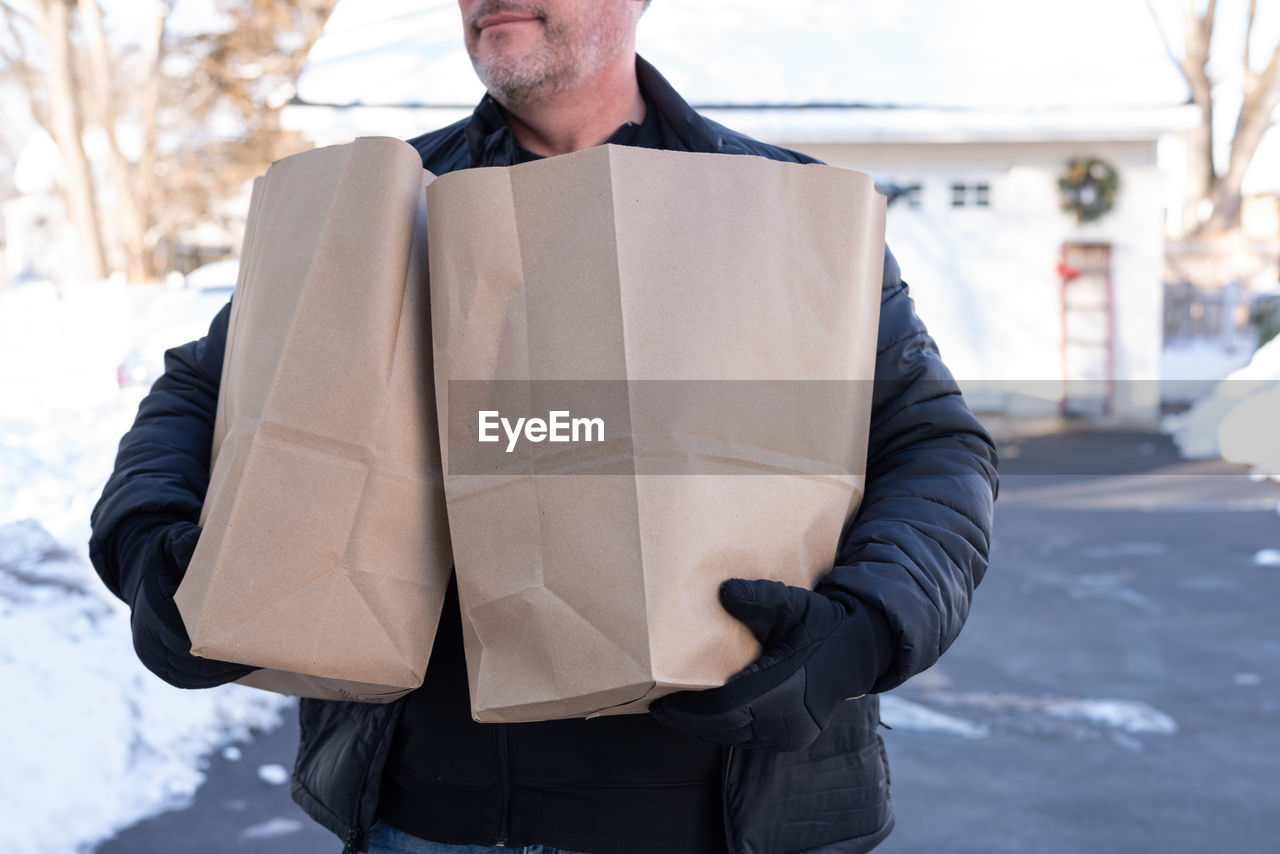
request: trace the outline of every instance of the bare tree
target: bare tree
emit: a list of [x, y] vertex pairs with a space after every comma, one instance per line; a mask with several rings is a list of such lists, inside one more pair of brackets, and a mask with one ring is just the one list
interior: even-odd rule
[[[136, 107], [128, 110], [119, 101], [112, 84], [120, 78], [120, 69], [108, 43], [101, 9], [96, 0], [82, 0], [78, 4], [81, 25], [87, 48], [88, 104], [93, 112], [94, 124], [103, 131], [107, 150], [107, 169], [119, 211], [117, 239], [126, 263], [127, 278], [131, 281], [146, 281], [155, 277], [155, 244], [158, 236], [151, 227], [157, 128], [156, 119], [168, 5], [160, 0], [152, 0], [149, 11], [141, 2], [135, 12], [148, 16], [152, 22], [146, 41], [142, 45], [141, 89]], [[134, 115], [143, 144], [140, 156], [133, 162], [121, 150], [117, 129], [121, 116]]]
[[186, 144], [166, 155], [165, 205], [160, 220], [167, 232], [176, 232], [217, 219], [210, 201], [226, 198], [262, 172], [273, 161], [306, 148], [308, 144], [296, 134], [284, 130], [280, 122], [281, 109], [293, 98], [293, 85], [337, 0], [295, 0], [287, 3], [274, 0], [221, 0], [219, 7], [232, 24], [219, 32], [197, 34], [175, 42], [171, 49], [190, 63], [191, 72], [175, 77], [166, 92], [168, 102], [181, 104], [182, 119], [194, 128], [211, 128], [214, 117], [240, 128], [231, 139], [211, 133], [189, 134]]
[[[1236, 229], [1240, 223], [1243, 180], [1280, 103], [1280, 37], [1276, 42], [1264, 65], [1256, 69], [1251, 49], [1257, 15], [1257, 0], [1249, 0], [1244, 29], [1242, 104], [1235, 122], [1225, 171], [1219, 172], [1214, 163], [1215, 140], [1212, 121], [1215, 108], [1219, 108], [1209, 67], [1211, 48], [1215, 27], [1220, 25], [1217, 0], [1209, 0], [1201, 12], [1195, 0], [1185, 0], [1183, 19], [1184, 45], [1180, 56], [1166, 37], [1166, 48], [1190, 86], [1193, 102], [1199, 110], [1201, 120], [1189, 137], [1188, 166], [1188, 191], [1184, 201], [1183, 220], [1185, 233], [1200, 236]], [[1159, 19], [1150, 1], [1146, 1], [1159, 27]]]
[[[33, 116], [55, 141], [68, 169], [64, 190], [69, 213], [85, 241], [86, 275], [99, 279], [114, 267], [126, 270], [130, 282], [153, 280], [159, 271], [162, 250], [180, 241], [181, 231], [208, 220], [210, 210], [273, 161], [304, 146], [280, 128], [279, 113], [292, 91], [291, 87], [336, 0], [219, 0], [218, 6], [232, 26], [215, 33], [175, 37], [166, 26], [171, 3], [152, 0], [116, 4], [117, 14], [147, 21], [142, 36], [125, 46], [112, 43], [100, 0], [0, 0], [5, 26], [0, 32], [0, 57], [26, 90]], [[91, 127], [102, 141], [98, 162], [86, 155], [85, 131]], [[211, 133], [209, 128], [215, 115], [235, 129], [230, 133]], [[125, 131], [133, 145], [122, 145]]]
[[[96, 279], [104, 278], [108, 269], [107, 256], [99, 214], [96, 184], [83, 143], [84, 122], [81, 107], [83, 99], [71, 42], [71, 5], [63, 0], [32, 0], [29, 16], [6, 0], [0, 0], [0, 9], [5, 15], [9, 39], [3, 43], [3, 59], [20, 77], [29, 96], [33, 115], [55, 141], [65, 162], [67, 175], [63, 189], [70, 215], [80, 232], [85, 260], [85, 276]], [[28, 58], [38, 54], [31, 33], [37, 34], [45, 53], [45, 68], [39, 71]]]

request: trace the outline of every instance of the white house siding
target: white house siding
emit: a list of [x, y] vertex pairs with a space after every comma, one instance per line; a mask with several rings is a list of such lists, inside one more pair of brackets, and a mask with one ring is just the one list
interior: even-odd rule
[[[790, 118], [804, 127], [802, 142], [789, 141], [785, 133], [769, 133], [771, 121], [785, 126], [786, 119], [763, 111], [711, 111], [716, 119], [839, 166], [871, 173], [879, 180], [922, 187], [919, 209], [900, 199], [889, 211], [888, 238], [923, 316], [972, 402], [981, 409], [1033, 413], [1055, 412], [1064, 391], [1059, 277], [1055, 269], [1064, 241], [1112, 243], [1115, 384], [1112, 413], [1122, 417], [1150, 420], [1158, 411], [1163, 298], [1162, 267], [1164, 215], [1167, 198], [1156, 162], [1156, 127], [1178, 124], [1182, 116], [1150, 111], [1121, 132], [1137, 139], [1122, 141], [1035, 141], [1049, 131], [1010, 127], [1001, 141], [965, 141], [982, 128], [955, 130], [964, 112], [938, 127], [936, 116], [919, 116], [921, 127], [885, 129], [917, 138], [943, 134], [942, 142], [865, 141], [888, 117], [897, 121], [898, 113], [875, 110], [857, 122], [847, 110], [832, 118], [832, 128], [817, 127], [805, 110]], [[285, 121], [320, 145], [341, 142], [369, 133], [409, 137], [467, 115], [465, 109], [292, 106]], [[1097, 223], [1081, 225], [1060, 209], [1057, 180], [1071, 157], [1098, 156], [1117, 168], [1121, 183], [1116, 208]], [[988, 183], [990, 207], [951, 207], [951, 185]], [[844, 135], [864, 138], [855, 142], [811, 142]]]
[[[1113, 243], [1115, 413], [1135, 417], [1155, 415], [1162, 328], [1162, 198], [1156, 169], [1155, 142], [1162, 134], [1190, 128], [1195, 119], [1184, 78], [1170, 60], [1145, 0], [1084, 0], [1049, 11], [1028, 0], [932, 0], [926, 3], [853, 3], [830, 0], [739, 0], [731, 5], [694, 0], [660, 0], [642, 19], [637, 46], [687, 99], [710, 117], [758, 138], [806, 150], [830, 162], [925, 187], [920, 210], [894, 205], [888, 236], [945, 355], [976, 401], [997, 409], [1030, 405], [1053, 411], [1062, 393], [1061, 318], [1057, 263], [1064, 240]], [[323, 145], [370, 133], [410, 137], [463, 116], [481, 94], [461, 42], [457, 5], [451, 0], [341, 0], [296, 85], [301, 103], [286, 108], [284, 122]], [[1056, 180], [1070, 158], [1091, 155], [1109, 160], [1121, 173], [1120, 206], [1097, 225], [1079, 226], [1058, 208]], [[951, 209], [951, 182], [985, 181], [992, 188], [990, 209]], [[1158, 0], [1158, 11], [1177, 13], [1175, 0]], [[1027, 380], [1020, 396], [1009, 393], [1010, 380]]]
[[[1050, 411], [1062, 394], [1060, 285], [1056, 268], [1063, 242], [1111, 242], [1114, 321], [1115, 415], [1146, 419], [1156, 415], [1162, 330], [1162, 250], [1163, 200], [1153, 141], [1100, 143], [824, 144], [793, 145], [831, 164], [864, 171], [900, 185], [921, 184], [920, 208], [911, 208], [902, 198], [889, 210], [888, 239], [920, 310], [950, 367], [981, 408]], [[1121, 185], [1115, 209], [1096, 223], [1081, 225], [1060, 209], [1056, 180], [1070, 158], [1098, 156], [1118, 169]], [[990, 184], [990, 207], [951, 207], [952, 183]]]

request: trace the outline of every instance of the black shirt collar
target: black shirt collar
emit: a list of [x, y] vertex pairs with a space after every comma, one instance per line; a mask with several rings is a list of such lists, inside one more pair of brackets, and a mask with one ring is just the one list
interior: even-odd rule
[[[629, 121], [620, 126], [611, 137], [606, 140], [606, 144], [624, 145], [648, 148], [662, 148], [662, 137], [656, 109], [646, 100], [645, 118], [639, 123]], [[521, 163], [544, 158], [544, 156], [527, 150], [516, 144], [515, 163]]]

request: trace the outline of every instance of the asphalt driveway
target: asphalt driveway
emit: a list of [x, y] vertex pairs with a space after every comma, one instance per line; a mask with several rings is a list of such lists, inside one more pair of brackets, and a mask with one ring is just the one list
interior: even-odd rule
[[[937, 852], [1048, 854], [1132, 852], [1276, 851], [1280, 821], [1280, 568], [1254, 564], [1258, 551], [1280, 548], [1280, 485], [1249, 480], [1237, 466], [1179, 461], [1168, 439], [1152, 433], [1116, 430], [1059, 433], [1002, 443], [1002, 480], [992, 561], [963, 634], [939, 665], [884, 699], [884, 715], [898, 828], [880, 850], [890, 854]], [[235, 760], [214, 756], [193, 807], [143, 822], [96, 849], [101, 854], [208, 854], [212, 852], [336, 853], [342, 846], [303, 815], [263, 765], [290, 767], [297, 735], [293, 724], [254, 740]]]

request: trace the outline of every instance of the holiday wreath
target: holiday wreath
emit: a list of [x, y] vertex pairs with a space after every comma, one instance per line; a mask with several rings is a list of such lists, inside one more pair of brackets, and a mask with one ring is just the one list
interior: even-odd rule
[[1066, 171], [1058, 178], [1058, 186], [1062, 194], [1062, 209], [1074, 213], [1079, 223], [1095, 221], [1111, 210], [1114, 206], [1119, 184], [1117, 172], [1111, 165], [1097, 158], [1080, 158], [1069, 161]]

